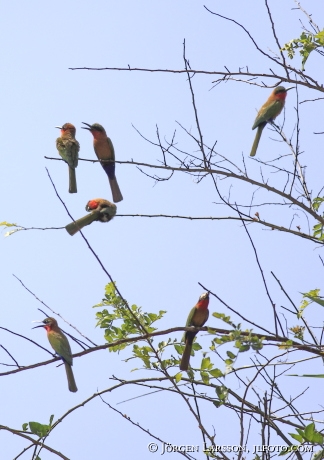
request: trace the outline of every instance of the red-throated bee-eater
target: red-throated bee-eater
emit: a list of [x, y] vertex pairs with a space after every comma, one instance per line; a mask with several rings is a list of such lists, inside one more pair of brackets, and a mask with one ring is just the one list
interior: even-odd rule
[[288, 91], [294, 87], [287, 88], [287, 89], [282, 86], [278, 86], [273, 90], [268, 99], [262, 106], [259, 111], [252, 127], [252, 131], [257, 127], [257, 132], [255, 138], [251, 151], [250, 156], [255, 156], [261, 136], [263, 130], [267, 123], [268, 122], [272, 122], [281, 112], [285, 104], [285, 100], [287, 95], [287, 91]]
[[76, 129], [73, 124], [69, 123], [65, 123], [62, 127], [57, 126], [61, 131], [61, 137], [57, 138], [56, 142], [56, 146], [59, 153], [63, 160], [68, 164], [69, 172], [69, 193], [77, 193], [77, 189], [75, 169], [78, 165], [78, 153], [80, 149], [79, 142], [75, 139]]
[[71, 392], [76, 392], [78, 391], [71, 366], [73, 362], [71, 349], [67, 338], [60, 328], [59, 328], [56, 320], [52, 317], [48, 317], [43, 320], [41, 325], [34, 327], [35, 328], [44, 327], [47, 333], [47, 337], [52, 347], [58, 356], [61, 357], [64, 363], [68, 382], [68, 387]]
[[83, 129], [87, 129], [92, 133], [93, 137], [93, 144], [96, 155], [99, 160], [111, 160], [108, 162], [101, 162], [101, 165], [105, 171], [108, 177], [114, 202], [118, 202], [123, 200], [123, 197], [119, 188], [115, 174], [115, 154], [113, 145], [111, 139], [107, 135], [104, 128], [100, 124], [96, 123], [91, 125], [82, 121], [83, 124], [87, 125], [87, 127], [82, 127]]
[[[207, 292], [201, 295], [197, 303], [191, 310], [187, 319], [186, 327], [190, 327], [192, 326], [197, 327], [201, 327], [205, 324], [208, 319], [209, 315], [208, 304], [209, 306], [209, 293]], [[184, 343], [185, 341], [185, 348], [182, 357], [180, 365], [180, 370], [184, 371], [188, 370], [189, 363], [192, 347], [193, 341], [198, 332], [194, 331], [192, 332], [185, 332], [183, 338]]]
[[104, 199], [97, 198], [88, 201], [85, 209], [89, 212], [89, 214], [65, 226], [65, 228], [70, 235], [72, 236], [85, 226], [90, 224], [95, 221], [105, 222], [109, 222], [116, 214], [117, 209], [116, 205]]

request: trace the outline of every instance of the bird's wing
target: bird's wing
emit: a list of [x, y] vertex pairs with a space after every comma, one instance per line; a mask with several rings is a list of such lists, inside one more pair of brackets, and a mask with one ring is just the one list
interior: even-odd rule
[[69, 163], [70, 167], [72, 164], [75, 169], [78, 165], [78, 154], [80, 149], [80, 145], [78, 141], [74, 139], [71, 141], [70, 158], [71, 164]]
[[59, 153], [63, 160], [68, 163], [69, 166], [73, 168], [77, 167], [78, 163], [78, 154], [80, 147], [79, 142], [74, 139], [66, 139], [58, 138], [56, 141], [56, 146]]
[[66, 154], [66, 148], [65, 141], [61, 138], [60, 137], [56, 139], [56, 147], [60, 155], [64, 161], [68, 162], [68, 158]]
[[59, 333], [55, 332], [52, 331], [52, 332], [48, 334], [48, 339], [51, 345], [57, 354], [65, 360], [68, 364], [72, 365], [72, 355], [70, 345], [67, 338], [66, 337], [63, 333]]
[[270, 104], [264, 104], [259, 111], [253, 126], [252, 129], [254, 129], [258, 126], [263, 123], [265, 123], [277, 117], [280, 113], [283, 107], [283, 103], [280, 101], [275, 101]]
[[107, 136], [107, 140], [111, 154], [111, 159], [115, 160], [115, 153], [113, 144], [110, 138], [108, 137]]
[[187, 319], [186, 326], [187, 327], [193, 326], [193, 322], [192, 321], [197, 309], [196, 309], [195, 305], [191, 310], [189, 314]]

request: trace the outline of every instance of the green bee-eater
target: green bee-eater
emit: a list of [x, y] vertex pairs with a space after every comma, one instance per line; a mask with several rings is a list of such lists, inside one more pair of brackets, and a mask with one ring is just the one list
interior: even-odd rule
[[123, 197], [119, 188], [115, 174], [115, 153], [113, 145], [111, 139], [107, 135], [104, 128], [100, 124], [96, 123], [91, 125], [87, 123], [81, 122], [88, 126], [81, 128], [86, 129], [92, 133], [93, 137], [93, 144], [96, 155], [99, 160], [111, 160], [110, 162], [102, 163], [101, 164], [106, 173], [108, 177], [114, 202], [118, 202], [123, 200]]
[[61, 137], [57, 138], [56, 142], [56, 146], [59, 153], [63, 160], [68, 164], [69, 172], [69, 193], [77, 193], [77, 189], [75, 169], [78, 165], [78, 153], [80, 149], [79, 142], [75, 139], [76, 129], [71, 123], [66, 123], [61, 127], [55, 127], [61, 129]]
[[65, 227], [68, 233], [72, 236], [85, 226], [90, 224], [95, 221], [105, 222], [109, 222], [116, 214], [117, 209], [116, 205], [104, 199], [98, 198], [88, 201], [85, 209], [89, 212], [89, 214], [69, 224]]
[[72, 392], [77, 392], [77, 388], [71, 366], [73, 361], [72, 356], [70, 345], [66, 336], [58, 326], [57, 321], [51, 317], [47, 317], [42, 322], [43, 324], [35, 327], [35, 328], [44, 327], [47, 333], [47, 337], [52, 347], [58, 356], [59, 355], [61, 357], [64, 363], [67, 377], [69, 390]]
[[278, 86], [273, 90], [268, 99], [262, 106], [258, 113], [252, 128], [253, 131], [257, 127], [257, 132], [255, 138], [251, 151], [250, 156], [255, 156], [261, 136], [263, 130], [267, 122], [272, 122], [281, 112], [285, 104], [285, 100], [287, 95], [287, 91], [288, 91], [294, 87], [287, 88], [287, 89], [282, 86]]
[[[208, 304], [209, 306], [209, 293], [207, 292], [201, 295], [197, 303], [191, 310], [187, 319], [186, 327], [190, 327], [192, 326], [197, 327], [201, 327], [205, 324], [208, 319], [209, 315]], [[182, 357], [180, 365], [180, 370], [184, 371], [188, 371], [189, 362], [194, 338], [197, 334], [197, 330], [192, 332], [185, 332], [183, 338], [184, 343], [185, 341], [185, 348]]]

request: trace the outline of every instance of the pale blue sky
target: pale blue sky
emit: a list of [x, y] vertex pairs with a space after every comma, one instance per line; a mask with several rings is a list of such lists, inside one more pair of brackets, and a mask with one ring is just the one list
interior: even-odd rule
[[[198, 148], [179, 128], [177, 121], [197, 135], [186, 75], [114, 72], [70, 71], [69, 67], [135, 67], [183, 69], [182, 40], [186, 39], [188, 57], [192, 68], [223, 71], [225, 66], [232, 70], [247, 66], [251, 71], [267, 73], [270, 64], [257, 53], [248, 37], [236, 26], [208, 13], [199, 1], [93, 1], [20, 2], [13, 0], [2, 5], [0, 23], [2, 57], [0, 62], [2, 82], [1, 157], [1, 221], [13, 222], [28, 227], [60, 227], [71, 221], [56, 196], [45, 170], [47, 166], [62, 198], [75, 218], [83, 216], [85, 204], [93, 197], [111, 198], [107, 179], [99, 164], [80, 162], [77, 171], [78, 195], [68, 195], [68, 170], [62, 162], [45, 160], [44, 155], [56, 157], [55, 139], [60, 132], [54, 127], [69, 121], [76, 126], [83, 158], [95, 158], [90, 133], [81, 129], [81, 122], [102, 124], [113, 141], [117, 159], [155, 163], [161, 159], [159, 150], [143, 140], [132, 127], [132, 123], [145, 136], [155, 141], [156, 124], [168, 141], [177, 128], [179, 148], [193, 154]], [[202, 283], [247, 317], [272, 327], [272, 313], [247, 235], [236, 221], [190, 221], [117, 217], [107, 225], [94, 223], [83, 232], [128, 301], [142, 306], [145, 311], [167, 310], [167, 314], [158, 325], [159, 329], [184, 325], [189, 311], [203, 291], [197, 283]], [[31, 321], [43, 317], [36, 309], [42, 306], [21, 287], [12, 274], [17, 275], [37, 296], [99, 344], [104, 342], [102, 331], [95, 328], [95, 311], [91, 307], [102, 299], [107, 278], [80, 236], [71, 237], [63, 230], [21, 232], [0, 240], [1, 252], [0, 275], [2, 279], [0, 325], [32, 338], [49, 349], [44, 330], [31, 330]], [[79, 390], [75, 395], [68, 392], [63, 368], [53, 365], [1, 378], [1, 424], [20, 429], [22, 423], [30, 421], [47, 422], [52, 413], [57, 418], [95, 392], [112, 386], [111, 375], [126, 379], [137, 378], [142, 372], [129, 373], [139, 362], [123, 362], [132, 355], [130, 348], [118, 355], [102, 351], [74, 360], [74, 372]], [[220, 85], [212, 90], [214, 76], [196, 76], [193, 80], [204, 138], [209, 146], [217, 140], [216, 150], [242, 166], [242, 154], [252, 177], [260, 180], [259, 165], [248, 158], [254, 135], [251, 129], [256, 112], [269, 95], [269, 90], [234, 82]], [[125, 421], [97, 399], [68, 417], [50, 436], [47, 443], [72, 459], [115, 458], [121, 455], [143, 460], [156, 458], [146, 448], [151, 438]], [[190, 176], [178, 173], [169, 181], [156, 184], [131, 165], [117, 165], [116, 173], [125, 200], [117, 205], [119, 214], [169, 214], [199, 216], [228, 216], [229, 210], [221, 206], [209, 177], [197, 185]], [[254, 225], [249, 226], [275, 303], [279, 306], [287, 304], [269, 272], [273, 270], [298, 305], [302, 292], [321, 286], [324, 271], [317, 256], [323, 253], [310, 242]], [[118, 402], [143, 393], [142, 389], [129, 387], [107, 395], [105, 399], [158, 436], [175, 444], [202, 444], [200, 434], [185, 405], [173, 395], [154, 395], [117, 406]], [[311, 189], [316, 193], [323, 184], [321, 165], [322, 138], [312, 133], [323, 130], [322, 103], [300, 104], [301, 143]], [[243, 23], [264, 49], [277, 51], [263, 2], [228, 2], [208, 1], [208, 8]], [[283, 44], [300, 34], [300, 13], [292, 10], [296, 3], [289, 1], [279, 5], [270, 1], [280, 40]], [[0, 330], [0, 343], [10, 350], [21, 366], [48, 359], [46, 353]], [[239, 442], [223, 421], [225, 409], [205, 412], [207, 427], [214, 425], [222, 444]], [[227, 180], [218, 182], [223, 195], [249, 204], [254, 187]], [[11, 460], [26, 444], [17, 437], [0, 432], [1, 458]], [[278, 207], [260, 211], [261, 218], [289, 227], [294, 212]], [[292, 89], [287, 98], [285, 131], [292, 136], [295, 124], [296, 93]], [[271, 142], [272, 133], [265, 129], [257, 155], [270, 159], [274, 146], [285, 154], [285, 146]], [[306, 71], [320, 80], [323, 74], [322, 60], [312, 55]], [[322, 12], [317, 0], [305, 0], [303, 5], [322, 26]], [[293, 224], [308, 232], [306, 219], [300, 212]], [[310, 320], [322, 324], [322, 309], [318, 306]], [[210, 310], [229, 313], [211, 297]], [[300, 100], [319, 96], [301, 88]], [[239, 365], [250, 364], [250, 353], [239, 357]], [[272, 184], [282, 187], [285, 181], [269, 174]], [[211, 316], [208, 324], [215, 327], [224, 325]], [[0, 351], [0, 362], [9, 363], [9, 357]], [[42, 451], [41, 460], [53, 459], [53, 455]], [[203, 336], [199, 341], [208, 349], [209, 337]], [[304, 388], [307, 383], [294, 380], [295, 388]], [[210, 355], [216, 366], [224, 366], [215, 355]], [[315, 394], [321, 382], [311, 382]], [[272, 201], [269, 193], [262, 192], [265, 201]], [[322, 373], [318, 359], [313, 370]], [[202, 356], [198, 354], [193, 360], [198, 365]], [[238, 386], [238, 382], [233, 378], [226, 381]], [[81, 351], [72, 343], [73, 352]]]

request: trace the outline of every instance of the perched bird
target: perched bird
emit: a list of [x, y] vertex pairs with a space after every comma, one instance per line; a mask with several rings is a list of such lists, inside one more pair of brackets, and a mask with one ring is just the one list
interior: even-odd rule
[[47, 337], [52, 347], [56, 353], [60, 357], [61, 357], [64, 363], [67, 377], [69, 390], [72, 392], [76, 392], [78, 391], [71, 366], [73, 361], [72, 356], [70, 345], [66, 336], [58, 326], [57, 322], [53, 317], [48, 317], [43, 320], [41, 325], [34, 327], [35, 328], [44, 327], [47, 332]]
[[75, 139], [76, 129], [71, 123], [66, 123], [61, 127], [55, 127], [61, 129], [61, 137], [57, 138], [56, 142], [56, 146], [59, 153], [63, 160], [68, 164], [69, 170], [69, 193], [77, 193], [77, 189], [75, 169], [78, 165], [78, 153], [80, 149], [79, 142]]
[[111, 139], [107, 135], [104, 128], [100, 124], [96, 123], [91, 125], [87, 123], [81, 122], [88, 126], [81, 128], [89, 130], [92, 134], [94, 139], [93, 142], [94, 148], [96, 155], [99, 160], [112, 160], [109, 162], [100, 163], [105, 171], [108, 177], [111, 189], [114, 202], [118, 202], [123, 200], [123, 197], [120, 191], [115, 174], [115, 154], [113, 145]]
[[[209, 315], [208, 304], [209, 306], [209, 293], [207, 292], [201, 295], [197, 303], [191, 310], [187, 319], [186, 327], [194, 326], [195, 327], [201, 327], [205, 324], [208, 319]], [[193, 341], [194, 337], [197, 335], [197, 330], [192, 332], [185, 332], [183, 338], [184, 343], [185, 341], [185, 348], [182, 357], [180, 365], [180, 370], [187, 371], [189, 363]]]
[[85, 226], [90, 224], [95, 221], [105, 222], [109, 222], [116, 214], [117, 209], [116, 205], [112, 203], [107, 200], [100, 198], [89, 200], [85, 208], [89, 213], [89, 214], [67, 225], [65, 228], [70, 235], [72, 236]]
[[263, 130], [267, 122], [272, 122], [281, 112], [285, 104], [285, 100], [287, 95], [287, 91], [288, 91], [294, 87], [287, 88], [287, 89], [282, 86], [278, 86], [273, 90], [268, 99], [262, 106], [258, 113], [252, 128], [253, 131], [257, 127], [257, 132], [255, 138], [251, 151], [250, 156], [255, 156], [261, 136]]

